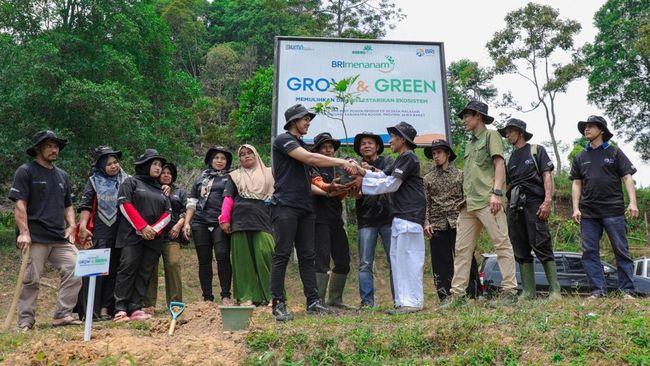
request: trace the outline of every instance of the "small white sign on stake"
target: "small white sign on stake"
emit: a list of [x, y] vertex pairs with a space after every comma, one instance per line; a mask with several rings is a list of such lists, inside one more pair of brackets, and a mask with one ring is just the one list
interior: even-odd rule
[[84, 341], [90, 341], [91, 337], [92, 322], [93, 318], [94, 300], [96, 281], [96, 277], [107, 275], [109, 271], [111, 248], [103, 249], [82, 250], [78, 252], [75, 270], [75, 275], [81, 277], [89, 277], [88, 292], [86, 308], [84, 336]]
[[78, 251], [77, 260], [75, 270], [75, 276], [82, 277], [88, 276], [107, 275], [109, 270], [111, 248], [106, 248], [104, 249], [100, 249], [82, 250]]

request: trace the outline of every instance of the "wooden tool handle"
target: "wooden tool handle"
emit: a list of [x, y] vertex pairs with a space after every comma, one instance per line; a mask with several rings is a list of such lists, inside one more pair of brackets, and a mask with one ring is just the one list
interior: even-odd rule
[[11, 323], [16, 312], [17, 303], [19, 298], [20, 293], [22, 288], [24, 276], [29, 259], [31, 244], [23, 253], [21, 261], [21, 265], [18, 276], [13, 298], [6, 318], [3, 327], [3, 331], [8, 330]]
[[176, 324], [176, 319], [172, 319], [171, 322], [168, 334], [171, 336], [174, 332]]

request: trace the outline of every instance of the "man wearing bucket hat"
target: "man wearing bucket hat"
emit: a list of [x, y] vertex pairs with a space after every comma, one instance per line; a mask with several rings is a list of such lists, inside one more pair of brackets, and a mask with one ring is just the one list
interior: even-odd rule
[[311, 187], [310, 166], [319, 168], [330, 167], [339, 167], [351, 174], [356, 171], [356, 165], [348, 161], [306, 151], [302, 138], [308, 131], [311, 121], [316, 115], [300, 104], [296, 104], [285, 111], [285, 133], [280, 134], [274, 139], [272, 147], [272, 171], [275, 178], [272, 215], [273, 229], [276, 243], [271, 274], [272, 313], [276, 321], [292, 321], [293, 316], [286, 306], [285, 287], [284, 285], [287, 265], [294, 245], [298, 256], [300, 275], [306, 300], [308, 314], [332, 313], [332, 310], [323, 304], [319, 297], [316, 280], [315, 267], [314, 230], [315, 218], [311, 196]]
[[633, 177], [636, 170], [625, 154], [617, 147], [609, 144], [612, 134], [609, 130], [604, 117], [591, 115], [586, 121], [578, 121], [578, 130], [588, 141], [586, 148], [574, 157], [569, 178], [573, 179], [572, 190], [573, 217], [580, 226], [583, 252], [582, 261], [591, 286], [593, 299], [607, 296], [603, 266], [600, 261], [599, 244], [604, 229], [607, 233], [616, 258], [619, 287], [626, 299], [631, 299], [636, 292], [632, 278], [633, 264], [629, 254], [625, 215], [624, 196], [621, 186], [621, 180], [624, 182], [629, 199], [628, 209], [631, 218], [636, 219], [639, 215]]
[[[350, 270], [350, 261], [349, 244], [342, 217], [343, 206], [342, 202], [350, 188], [333, 180], [348, 174], [332, 167], [325, 168], [313, 168], [311, 184], [320, 190], [314, 190], [313, 203], [315, 215], [315, 226], [316, 278], [319, 296], [327, 305], [345, 309], [349, 307], [343, 303], [342, 298], [348, 274]], [[340, 141], [333, 138], [331, 134], [326, 131], [317, 135], [314, 139], [314, 144], [311, 151], [333, 158], [340, 145]], [[330, 260], [334, 265], [330, 273]]]
[[73, 318], [71, 314], [76, 303], [79, 290], [82, 284], [81, 278], [74, 276], [77, 250], [71, 242], [74, 240], [75, 216], [72, 204], [73, 195], [70, 181], [66, 172], [54, 165], [60, 152], [67, 144], [66, 140], [58, 138], [54, 132], [49, 130], [36, 133], [32, 138], [32, 146], [25, 152], [36, 159], [28, 163], [22, 165], [16, 170], [8, 198], [15, 202], [14, 213], [17, 237], [16, 242], [18, 248], [25, 252], [29, 247], [29, 261], [18, 302], [18, 328], [24, 331], [31, 330], [35, 322], [36, 308], [40, 277], [44, 270], [46, 261], [50, 262], [59, 272], [61, 280], [57, 293], [57, 303], [52, 322], [54, 326], [82, 324], [79, 320]]
[[506, 164], [506, 173], [508, 188], [506, 195], [509, 200], [508, 212], [507, 216], [509, 236], [514, 249], [515, 259], [519, 264], [523, 290], [521, 295], [522, 299], [534, 299], [536, 295], [535, 273], [533, 251], [543, 266], [549, 285], [549, 299], [559, 300], [561, 296], [551, 238], [547, 221], [551, 210], [553, 190], [552, 173], [554, 166], [543, 146], [526, 143], [534, 136], [526, 130], [526, 122], [513, 118], [508, 120], [505, 127], [498, 130], [501, 135], [507, 139], [514, 149]]
[[155, 149], [147, 149], [135, 162], [135, 175], [126, 179], [119, 187], [118, 198], [118, 203], [122, 216], [119, 224], [116, 247], [121, 249], [120, 263], [118, 269], [115, 290], [115, 312], [114, 320], [119, 322], [131, 320], [146, 320], [152, 316], [142, 310], [142, 300], [145, 294], [151, 273], [157, 265], [163, 246], [165, 229], [172, 219], [170, 201], [163, 193], [159, 180], [162, 168], [166, 161]]
[[[429, 240], [431, 256], [432, 270], [439, 300], [443, 301], [450, 293], [454, 267], [454, 253], [456, 234], [456, 223], [460, 209], [465, 201], [463, 194], [463, 172], [451, 164], [457, 157], [446, 140], [433, 140], [431, 145], [424, 148], [425, 156], [433, 160], [435, 165], [432, 171], [425, 175], [424, 182], [427, 207], [425, 223], [425, 235]], [[477, 261], [474, 257], [471, 265], [470, 278], [467, 293], [470, 297], [476, 298], [478, 294], [479, 277]]]
[[506, 217], [502, 204], [505, 175], [503, 144], [497, 131], [487, 129], [485, 125], [493, 123], [494, 118], [488, 115], [488, 105], [479, 101], [470, 101], [458, 115], [462, 120], [465, 130], [473, 134], [466, 146], [464, 155], [465, 165], [463, 184], [465, 203], [458, 216], [454, 264], [454, 276], [452, 282], [451, 296], [445, 299], [442, 307], [448, 307], [454, 304], [462, 304], [465, 300], [465, 293], [468, 282], [472, 259], [480, 231], [485, 228], [494, 245], [497, 256], [497, 260], [503, 276], [503, 290], [499, 303], [510, 304], [517, 301], [517, 287], [513, 249], [508, 236]]
[[[394, 298], [394, 290], [392, 276], [390, 268], [391, 222], [389, 194], [371, 195], [359, 194], [356, 200], [356, 210], [358, 230], [359, 258], [359, 291], [362, 307], [366, 306], [371, 307], [375, 306], [374, 295], [375, 291], [373, 274], [375, 251], [378, 237], [380, 236], [388, 264], [392, 298]], [[362, 158], [360, 162], [361, 166], [376, 171], [382, 171], [394, 164], [394, 159], [388, 155], [381, 155], [384, 149], [384, 143], [381, 137], [371, 132], [362, 132], [354, 137], [354, 151]]]
[[361, 188], [361, 193], [371, 195], [390, 193], [390, 199], [392, 219], [392, 226], [390, 254], [395, 296], [395, 309], [388, 310], [388, 314], [400, 314], [421, 311], [424, 305], [423, 282], [423, 273], [425, 253], [423, 227], [425, 219], [426, 206], [423, 182], [421, 177], [419, 160], [413, 151], [417, 146], [414, 141], [417, 132], [409, 123], [401, 122], [387, 130], [390, 135], [390, 144], [392, 151], [400, 154], [393, 165], [384, 171], [375, 172], [359, 168], [359, 173], [362, 177], [357, 177], [357, 183]]

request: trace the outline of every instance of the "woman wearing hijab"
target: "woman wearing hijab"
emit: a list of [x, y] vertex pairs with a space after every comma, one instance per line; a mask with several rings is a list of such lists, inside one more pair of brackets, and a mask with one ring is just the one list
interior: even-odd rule
[[267, 305], [271, 299], [269, 284], [272, 259], [274, 248], [270, 215], [270, 204], [273, 192], [274, 182], [271, 169], [265, 166], [255, 148], [251, 145], [246, 144], [239, 147], [238, 154], [241, 167], [230, 173], [230, 178], [225, 188], [222, 212], [219, 221], [222, 230], [227, 233], [231, 233], [233, 272], [233, 290], [235, 299], [242, 305]]
[[163, 234], [166, 227], [171, 221], [171, 207], [169, 199], [163, 194], [162, 188], [158, 180], [166, 160], [154, 149], [146, 149], [135, 163], [136, 175], [125, 180], [119, 188], [118, 199], [118, 204], [123, 217], [119, 225], [116, 246], [122, 249], [118, 271], [115, 292], [115, 321], [146, 320], [152, 316], [141, 310], [143, 297], [151, 274], [159, 260], [164, 241]]
[[[85, 243], [92, 240], [92, 247], [96, 249], [105, 248], [111, 248], [109, 272], [107, 276], [98, 276], [96, 282], [95, 297], [93, 317], [99, 320], [111, 320], [114, 309], [114, 295], [115, 283], [120, 255], [120, 250], [115, 247], [119, 219], [118, 204], [118, 191], [121, 184], [128, 176], [121, 167], [120, 163], [122, 153], [113, 149], [109, 146], [101, 145], [94, 150], [95, 159], [92, 166], [92, 173], [83, 191], [78, 209], [80, 213], [79, 228], [79, 243]], [[83, 286], [79, 294], [76, 310], [82, 320], [85, 316], [88, 291], [88, 277], [83, 277]]]
[[212, 286], [213, 274], [212, 268], [213, 252], [216, 258], [218, 274], [221, 290], [220, 296], [222, 305], [234, 305], [231, 296], [230, 288], [232, 275], [232, 268], [230, 260], [230, 237], [222, 231], [218, 224], [218, 218], [221, 213], [224, 189], [228, 180], [228, 175], [232, 162], [232, 154], [224, 147], [216, 146], [209, 149], [206, 154], [204, 160], [207, 167], [193, 184], [188, 195], [186, 217], [183, 229], [184, 236], [188, 239], [193, 234], [199, 265], [198, 273], [204, 301], [214, 301]]
[[[163, 166], [159, 181], [163, 187], [168, 186], [170, 191], [166, 195], [170, 201], [172, 211], [171, 222], [167, 227], [164, 234], [164, 244], [162, 250], [162, 255], [165, 277], [165, 288], [167, 305], [173, 301], [177, 301], [182, 302], [182, 281], [180, 264], [181, 254], [181, 250], [179, 240], [181, 238], [180, 233], [184, 225], [187, 199], [186, 194], [182, 187], [175, 184], [177, 177], [177, 169], [175, 165], [168, 162]], [[155, 311], [158, 288], [158, 273], [156, 264], [151, 274], [143, 303], [144, 311], [148, 314], [153, 315]]]

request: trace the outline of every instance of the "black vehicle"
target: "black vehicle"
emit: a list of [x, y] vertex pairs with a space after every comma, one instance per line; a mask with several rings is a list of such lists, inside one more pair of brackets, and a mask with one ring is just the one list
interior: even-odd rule
[[[557, 265], [558, 279], [561, 289], [563, 293], [571, 294], [590, 295], [591, 291], [588, 280], [581, 261], [582, 254], [574, 252], [555, 252], [555, 260]], [[497, 261], [496, 254], [483, 254], [484, 260], [481, 266], [480, 273], [480, 278], [484, 295], [489, 296], [493, 295], [502, 288], [502, 276]], [[610, 264], [601, 261], [604, 267], [605, 279], [608, 292], [616, 291], [618, 288], [617, 268]], [[548, 282], [544, 270], [540, 261], [535, 257], [534, 261], [536, 288], [538, 292], [548, 292]], [[650, 278], [634, 275], [633, 280], [638, 296], [650, 296]], [[518, 264], [516, 265], [516, 277], [518, 284], [517, 288], [519, 292], [522, 290], [520, 273]]]

